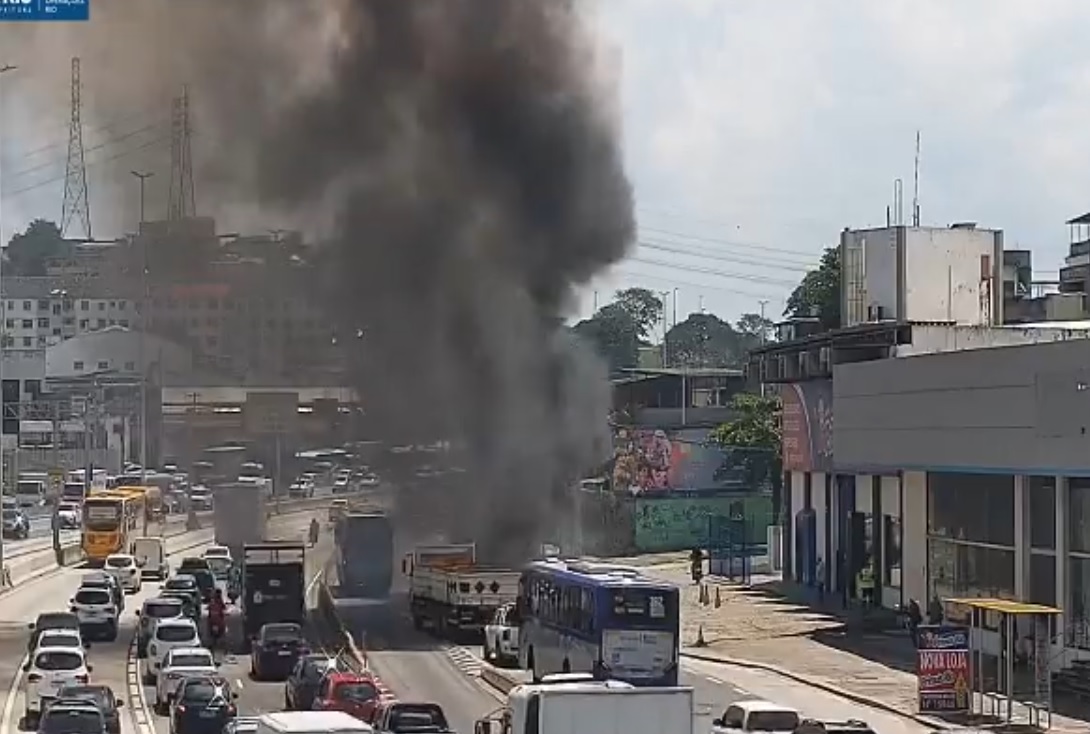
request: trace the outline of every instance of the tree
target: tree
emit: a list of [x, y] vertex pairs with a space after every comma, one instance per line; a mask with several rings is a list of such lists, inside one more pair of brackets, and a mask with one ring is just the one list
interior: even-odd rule
[[590, 318], [579, 322], [573, 328], [573, 332], [595, 348], [609, 366], [611, 373], [616, 373], [625, 368], [632, 368], [638, 366], [640, 338], [638, 325], [629, 312], [618, 303], [611, 303], [601, 309]]
[[840, 252], [838, 247], [831, 247], [824, 251], [818, 268], [807, 273], [788, 299], [784, 314], [791, 317], [818, 317], [825, 331], [840, 327], [841, 269]]
[[662, 320], [664, 307], [663, 302], [656, 294], [645, 288], [634, 287], [618, 291], [615, 295], [613, 303], [629, 314], [637, 328], [639, 339], [645, 343], [648, 339], [652, 328]]
[[741, 314], [734, 328], [739, 336], [739, 340], [743, 350], [748, 352], [766, 342], [771, 338], [773, 330], [773, 322], [759, 314], [751, 313]]
[[37, 219], [32, 221], [24, 232], [15, 234], [7, 245], [8, 271], [11, 275], [24, 276], [46, 276], [46, 260], [71, 253], [71, 244], [65, 241], [57, 224], [43, 219]]
[[780, 402], [778, 398], [742, 393], [734, 396], [729, 406], [735, 415], [734, 419], [717, 427], [709, 436], [710, 441], [719, 445], [728, 452], [728, 461], [741, 467], [747, 484], [752, 488], [771, 488], [774, 517], [779, 518], [782, 490], [782, 475], [781, 436], [779, 416]]
[[693, 313], [669, 330], [666, 335], [666, 354], [669, 365], [679, 367], [736, 367], [741, 363], [742, 353], [739, 336], [729, 324], [712, 314], [702, 313]]

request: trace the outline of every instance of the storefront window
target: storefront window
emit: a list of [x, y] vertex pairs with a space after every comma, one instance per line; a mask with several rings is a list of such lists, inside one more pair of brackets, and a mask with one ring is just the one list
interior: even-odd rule
[[1014, 551], [968, 544], [933, 538], [928, 541], [930, 582], [932, 589], [941, 598], [980, 597], [1014, 598]]
[[1066, 619], [1068, 635], [1068, 644], [1085, 649], [1090, 649], [1090, 558], [1071, 556], [1069, 568], [1071, 587], [1071, 594], [1070, 617]]
[[1078, 552], [1090, 552], [1090, 477], [1069, 478], [1068, 483], [1070, 491], [1069, 498], [1069, 530], [1070, 550]]
[[1030, 506], [1031, 548], [1055, 549], [1056, 539], [1056, 500], [1055, 477], [1051, 476], [1029, 476]]
[[929, 534], [958, 540], [1010, 546], [1014, 545], [1014, 497], [1012, 476], [941, 473], [928, 473], [928, 516]]
[[884, 553], [883, 557], [884, 567], [884, 582], [886, 586], [894, 588], [901, 588], [902, 543], [901, 534], [901, 519], [888, 515], [884, 515]]

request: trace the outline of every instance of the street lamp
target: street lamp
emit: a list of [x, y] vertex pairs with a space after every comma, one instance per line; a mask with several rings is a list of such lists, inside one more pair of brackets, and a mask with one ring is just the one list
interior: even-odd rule
[[[6, 331], [0, 330], [0, 381], [2, 381], [2, 355], [6, 348], [6, 342], [7, 336]], [[3, 461], [2, 434], [0, 434], [0, 494], [3, 493], [4, 480], [3, 471]], [[6, 302], [3, 297], [3, 289], [0, 285], [0, 326], [5, 322], [5, 308]], [[3, 106], [3, 86], [0, 84], [0, 140], [2, 140]], [[17, 65], [3, 64], [0, 68], [0, 79], [6, 73], [14, 71], [18, 69]], [[6, 578], [7, 574], [4, 564], [4, 558], [2, 538], [0, 538], [0, 571]], [[0, 240], [3, 232], [2, 223], [2, 175], [0, 175]], [[2, 284], [2, 265], [3, 255], [0, 251], [0, 284]], [[4, 244], [0, 242], [0, 248]]]
[[[145, 335], [148, 317], [147, 308], [147, 240], [140, 240], [141, 264], [141, 277], [140, 330], [138, 336], [138, 362], [141, 373], [140, 390], [140, 446], [141, 486], [146, 485], [147, 461], [147, 366], [145, 362]], [[139, 239], [145, 220], [145, 190], [146, 182], [155, 173], [132, 170], [131, 174], [139, 180], [139, 220], [137, 234]], [[145, 536], [147, 532], [147, 517], [145, 512]]]

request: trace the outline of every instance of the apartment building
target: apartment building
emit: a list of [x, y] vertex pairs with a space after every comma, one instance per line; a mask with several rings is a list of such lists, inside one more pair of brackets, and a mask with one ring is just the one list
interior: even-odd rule
[[42, 349], [78, 335], [105, 329], [112, 326], [128, 328], [138, 320], [137, 303], [132, 299], [103, 292], [93, 281], [68, 281], [64, 278], [44, 277], [5, 277], [0, 285], [0, 309], [4, 349], [27, 350]]

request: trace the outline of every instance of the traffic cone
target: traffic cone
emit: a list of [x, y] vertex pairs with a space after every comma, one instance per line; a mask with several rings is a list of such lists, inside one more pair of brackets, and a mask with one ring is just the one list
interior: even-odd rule
[[693, 647], [705, 647], [707, 644], [704, 637], [703, 631], [703, 627], [701, 624], [698, 628], [698, 635], [696, 640]]
[[700, 588], [699, 597], [699, 603], [705, 606], [709, 604], [710, 602], [708, 587], [706, 584], [702, 584]]
[[722, 603], [721, 598], [720, 588], [718, 586], [716, 589], [715, 603], [714, 601], [715, 608], [720, 608]]

